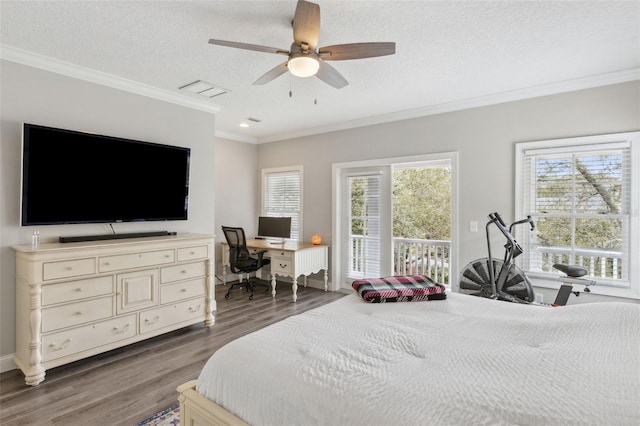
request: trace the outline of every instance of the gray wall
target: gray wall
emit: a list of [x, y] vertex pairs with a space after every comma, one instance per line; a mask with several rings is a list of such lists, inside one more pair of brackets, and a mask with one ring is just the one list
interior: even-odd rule
[[[127, 223], [114, 225], [116, 232], [164, 230], [215, 234], [214, 149], [215, 115], [45, 71], [2, 60], [2, 71], [0, 83], [1, 118], [0, 125], [1, 146], [0, 217], [0, 360], [5, 368], [10, 362], [7, 355], [14, 353], [15, 332], [15, 257], [11, 245], [30, 244], [30, 237], [35, 227], [19, 227], [19, 203], [21, 147], [21, 124], [25, 122], [186, 147], [191, 147], [189, 220], [161, 223]], [[60, 236], [111, 233], [108, 225], [86, 224], [87, 225], [39, 226], [42, 242], [54, 241]]]
[[[253, 144], [238, 142], [217, 138], [215, 150], [215, 174], [216, 188], [215, 192], [216, 200], [215, 222], [216, 242], [226, 241], [220, 226], [238, 226], [243, 227], [248, 239], [257, 234], [257, 219], [260, 213], [260, 171], [257, 165], [257, 146]], [[220, 245], [216, 243], [216, 284], [220, 284], [222, 277]], [[237, 276], [229, 274], [227, 269], [228, 280], [236, 280]]]
[[[490, 212], [498, 211], [510, 222], [514, 220], [514, 169], [515, 143], [519, 142], [633, 131], [640, 130], [640, 81], [626, 83], [443, 114], [259, 145], [258, 168], [265, 168], [302, 164], [304, 168], [304, 239], [308, 241], [313, 233], [319, 232], [327, 243], [331, 243], [332, 163], [455, 151], [459, 152], [459, 203], [458, 240], [460, 269], [473, 259], [486, 256], [486, 241], [483, 228], [477, 233], [469, 233], [469, 221], [474, 220], [483, 225]], [[600, 300], [595, 294], [579, 298], [581, 302]], [[553, 301], [550, 293], [545, 295], [545, 301]]]

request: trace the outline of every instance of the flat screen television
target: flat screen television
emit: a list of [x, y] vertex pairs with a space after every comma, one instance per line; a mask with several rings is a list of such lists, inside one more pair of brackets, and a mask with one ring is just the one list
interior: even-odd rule
[[287, 239], [290, 238], [291, 230], [291, 217], [266, 217], [260, 216], [258, 222], [258, 236], [262, 237]]
[[60, 129], [25, 123], [23, 129], [21, 208], [21, 226], [39, 225], [187, 220], [188, 212], [188, 197], [190, 148], [180, 147]]

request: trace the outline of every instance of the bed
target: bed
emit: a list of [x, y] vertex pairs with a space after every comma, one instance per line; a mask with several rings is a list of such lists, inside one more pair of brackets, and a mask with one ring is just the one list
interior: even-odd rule
[[514, 304], [454, 293], [447, 294], [447, 299], [405, 303], [367, 303], [354, 293], [329, 304], [287, 319], [229, 343], [212, 355], [198, 378], [179, 387], [182, 425], [377, 425], [588, 424], [609, 425], [640, 424], [640, 305], [628, 303], [592, 303], [555, 308]]

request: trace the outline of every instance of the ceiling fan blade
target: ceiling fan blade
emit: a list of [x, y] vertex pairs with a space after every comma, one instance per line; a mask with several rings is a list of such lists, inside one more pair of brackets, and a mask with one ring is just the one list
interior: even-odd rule
[[211, 39], [210, 38], [209, 43], [211, 44], [229, 47], [263, 52], [269, 53], [282, 54], [290, 54], [287, 50], [264, 46], [223, 40]]
[[267, 83], [275, 79], [288, 71], [287, 61], [270, 70], [259, 78], [252, 84], [257, 85], [262, 85]]
[[395, 42], [371, 42], [367, 43], [358, 43], [335, 45], [323, 47], [319, 49], [319, 54], [323, 60], [328, 61], [358, 59], [390, 55], [395, 54]]
[[348, 82], [336, 69], [320, 60], [319, 63], [320, 67], [316, 75], [319, 79], [333, 87], [337, 89], [341, 89], [349, 84]]
[[293, 23], [293, 32], [295, 44], [299, 46], [303, 43], [308, 44], [309, 49], [314, 50], [316, 48], [318, 41], [320, 29], [320, 8], [318, 4], [313, 3], [302, 0], [299, 0], [296, 7]]

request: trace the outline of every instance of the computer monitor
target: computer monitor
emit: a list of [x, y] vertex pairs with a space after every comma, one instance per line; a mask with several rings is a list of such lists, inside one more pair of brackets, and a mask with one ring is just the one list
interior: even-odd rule
[[258, 237], [287, 239], [290, 238], [291, 232], [291, 217], [266, 217], [260, 216], [258, 222]]

